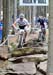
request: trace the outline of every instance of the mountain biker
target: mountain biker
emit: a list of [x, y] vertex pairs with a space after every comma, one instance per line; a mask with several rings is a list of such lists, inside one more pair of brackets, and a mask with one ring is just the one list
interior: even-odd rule
[[44, 36], [45, 36], [46, 32], [45, 26], [44, 21], [45, 23], [43, 16], [39, 16], [38, 22], [40, 23], [41, 29]]
[[16, 24], [18, 24], [19, 29], [24, 29], [25, 31], [25, 35], [24, 38], [25, 36], [24, 41], [25, 44], [25, 39], [27, 35], [27, 31], [26, 27], [29, 27], [29, 23], [27, 19], [25, 17], [23, 13], [22, 12], [19, 16], [19, 17], [13, 24], [13, 26], [16, 30]]

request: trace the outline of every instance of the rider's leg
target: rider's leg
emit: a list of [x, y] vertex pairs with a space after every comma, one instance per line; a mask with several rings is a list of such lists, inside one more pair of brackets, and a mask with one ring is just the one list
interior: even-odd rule
[[25, 30], [24, 40], [27, 41], [25, 40], [28, 35], [30, 34], [31, 30], [31, 26], [27, 27], [29, 26], [25, 26], [24, 30]]
[[42, 40], [45, 41], [46, 30], [43, 28], [42, 31], [43, 36], [42, 34]]
[[27, 35], [26, 29], [25, 32], [23, 41], [25, 44], [25, 40]]

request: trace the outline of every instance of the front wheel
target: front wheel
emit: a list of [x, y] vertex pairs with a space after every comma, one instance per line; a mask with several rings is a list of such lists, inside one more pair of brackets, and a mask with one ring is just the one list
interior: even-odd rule
[[20, 35], [19, 38], [19, 43], [18, 48], [22, 47], [23, 43], [23, 35]]

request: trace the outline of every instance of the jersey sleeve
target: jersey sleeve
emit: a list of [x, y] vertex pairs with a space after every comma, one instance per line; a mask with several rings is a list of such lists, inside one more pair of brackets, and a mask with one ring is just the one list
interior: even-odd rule
[[17, 29], [19, 27], [18, 23], [19, 19], [16, 19], [13, 25], [15, 29], [15, 25]]
[[18, 23], [19, 19], [18, 19], [13, 23]]
[[29, 23], [27, 19], [25, 19], [26, 25], [29, 25]]

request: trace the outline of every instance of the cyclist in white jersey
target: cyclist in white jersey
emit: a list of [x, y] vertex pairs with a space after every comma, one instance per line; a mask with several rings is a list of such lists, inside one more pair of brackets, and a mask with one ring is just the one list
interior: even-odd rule
[[[16, 30], [16, 23], [18, 25], [20, 29], [24, 29], [25, 31], [25, 39], [27, 35], [27, 29], [25, 28], [29, 28], [30, 25], [27, 19], [25, 18], [23, 13], [22, 12], [19, 16], [19, 17], [13, 24], [13, 26]], [[24, 40], [24, 42], [25, 42], [25, 41]]]

